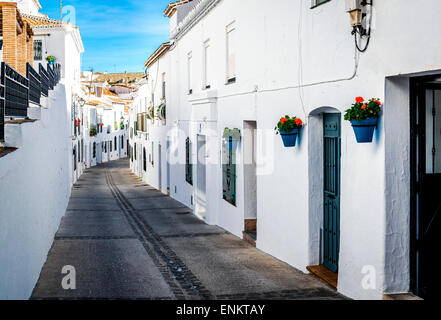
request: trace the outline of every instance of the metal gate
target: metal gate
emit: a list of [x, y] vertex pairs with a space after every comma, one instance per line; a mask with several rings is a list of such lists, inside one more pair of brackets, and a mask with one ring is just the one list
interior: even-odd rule
[[340, 165], [341, 143], [341, 125], [340, 114], [325, 114], [324, 117], [324, 266], [334, 272], [338, 272], [338, 268], [340, 241]]

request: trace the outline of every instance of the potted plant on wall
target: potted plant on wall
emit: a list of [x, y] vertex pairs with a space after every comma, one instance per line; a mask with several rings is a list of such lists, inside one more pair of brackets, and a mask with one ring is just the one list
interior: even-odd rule
[[378, 118], [380, 117], [381, 113], [382, 104], [379, 99], [373, 98], [366, 102], [363, 97], [357, 97], [355, 103], [350, 109], [346, 110], [346, 113], [344, 119], [351, 122], [356, 137], [357, 143], [371, 143], [373, 140], [373, 135], [378, 122]]
[[275, 129], [277, 134], [281, 133], [280, 134], [285, 147], [295, 147], [297, 139], [299, 132], [303, 127], [303, 122], [301, 119], [294, 117], [286, 116], [281, 118], [277, 125]]
[[241, 133], [239, 129], [235, 128], [233, 129], [225, 128], [224, 130], [223, 137], [226, 141], [228, 145], [229, 150], [233, 150], [236, 149], [241, 139]]
[[163, 125], [167, 124], [166, 123], [166, 105], [165, 98], [163, 98], [162, 100], [161, 98], [161, 103], [157, 108], [157, 114], [158, 114], [160, 119], [161, 119]]
[[46, 60], [49, 64], [49, 65], [53, 66], [56, 60], [56, 58], [54, 56], [50, 55], [51, 56], [48, 56], [47, 55]]
[[146, 117], [147, 117], [147, 119], [151, 120], [152, 123], [154, 123], [155, 119], [155, 112], [153, 104], [151, 103], [148, 109]]
[[94, 137], [97, 136], [97, 131], [95, 127], [91, 127], [90, 130], [90, 137]]

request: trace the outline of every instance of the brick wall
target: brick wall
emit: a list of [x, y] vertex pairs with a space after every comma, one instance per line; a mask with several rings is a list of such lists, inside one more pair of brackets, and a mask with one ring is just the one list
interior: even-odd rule
[[3, 38], [3, 60], [19, 72], [24, 75], [26, 74], [26, 63], [28, 62], [33, 63], [33, 33], [27, 22], [22, 19], [15, 3], [4, 2], [0, 2], [0, 34]]

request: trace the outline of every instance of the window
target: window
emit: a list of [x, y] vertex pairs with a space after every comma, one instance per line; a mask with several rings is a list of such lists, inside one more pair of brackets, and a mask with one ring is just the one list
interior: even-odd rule
[[310, 0], [312, 1], [311, 4], [311, 8], [313, 8], [322, 4], [331, 1], [329, 0]]
[[227, 49], [227, 83], [232, 83], [236, 81], [236, 58], [235, 54], [236, 50], [236, 38], [235, 40], [236, 34], [235, 23], [233, 23], [226, 27]]
[[117, 149], [117, 138], [115, 135], [114, 140], [115, 152]]
[[110, 140], [109, 144], [110, 148], [109, 146], [110, 150], [111, 153], [113, 150], [112, 140], [111, 142]]
[[190, 184], [191, 185], [193, 185], [193, 168], [191, 162], [191, 147], [192, 145], [189, 137], [186, 140], [186, 171], [186, 182]]
[[146, 154], [146, 150], [147, 149], [143, 148], [143, 170], [146, 171], [147, 171], [147, 163]]
[[120, 146], [121, 144], [121, 149], [124, 149], [124, 138], [125, 137], [121, 136], [121, 141]]
[[203, 78], [204, 82], [203, 89], [207, 89], [211, 88], [211, 77], [210, 70], [211, 56], [210, 41], [208, 40], [204, 43], [204, 47], [203, 64], [204, 62], [203, 69], [204, 74]]
[[152, 142], [151, 147], [152, 148], [151, 151], [151, 164], [153, 168], [154, 165], [154, 142]]
[[42, 40], [35, 40], [34, 43], [34, 60], [39, 61], [43, 60]]
[[134, 147], [134, 157], [136, 161], [137, 159], [137, 146], [135, 142]]
[[93, 158], [96, 158], [96, 144], [94, 141], [93, 146]]
[[192, 84], [192, 52], [191, 52], [189, 53], [188, 54], [187, 70], [188, 76], [188, 94], [192, 94], [193, 93]]
[[74, 147], [73, 150], [73, 157], [74, 171], [78, 170], [77, 169], [77, 160], [76, 151], [76, 147]]
[[236, 150], [229, 150], [228, 143], [223, 143], [222, 154], [223, 191], [223, 199], [236, 207]]
[[165, 99], [166, 95], [166, 75], [164, 72], [162, 75], [162, 99]]

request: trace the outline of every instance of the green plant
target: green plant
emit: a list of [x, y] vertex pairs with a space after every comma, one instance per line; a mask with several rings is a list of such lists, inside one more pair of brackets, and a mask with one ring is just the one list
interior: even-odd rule
[[282, 117], [275, 128], [276, 134], [278, 134], [281, 132], [292, 132], [295, 130], [299, 130], [303, 128], [303, 122], [300, 118], [292, 117], [291, 117], [287, 115], [284, 117]]
[[91, 127], [93, 128], [90, 128], [90, 136], [92, 137], [97, 136], [97, 129], [95, 127]]
[[118, 129], [118, 124], [116, 121], [114, 125], [115, 131], [119, 130]]
[[163, 99], [161, 99], [161, 103], [157, 108], [157, 113], [160, 115], [161, 119], [165, 120], [166, 118], [166, 105], [165, 98]]
[[125, 127], [123, 122], [121, 121], [120, 125], [120, 129], [123, 130], [124, 130]]
[[153, 105], [151, 105], [148, 109], [146, 116], [147, 118], [148, 119], [153, 121], [155, 117], [155, 111]]
[[346, 115], [345, 113], [344, 119], [348, 121], [360, 121], [373, 118], [379, 118], [381, 114], [382, 102], [381, 104], [380, 99], [373, 98], [366, 102], [363, 97], [356, 97], [356, 101], [350, 109], [346, 110]]
[[53, 56], [51, 55], [49, 56], [47, 56], [46, 59], [48, 62], [53, 62], [57, 59]]
[[226, 128], [224, 129], [223, 138], [225, 139], [229, 139], [231, 138], [236, 140], [241, 138], [241, 131], [238, 129], [236, 128], [232, 129]]

